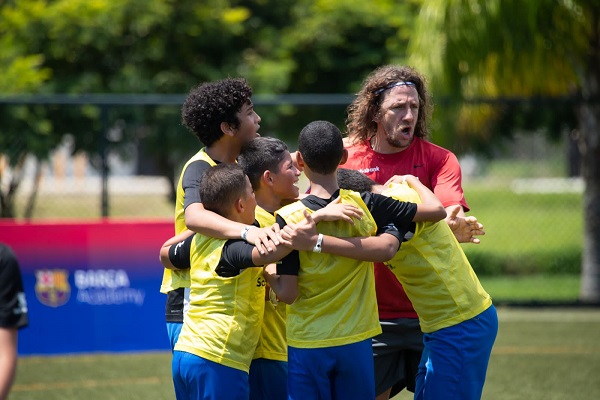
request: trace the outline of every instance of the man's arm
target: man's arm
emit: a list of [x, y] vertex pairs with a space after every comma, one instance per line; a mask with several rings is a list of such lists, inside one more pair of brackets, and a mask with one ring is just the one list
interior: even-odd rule
[[458, 205], [454, 205], [446, 208], [447, 214], [446, 221], [457, 239], [461, 243], [470, 243], [479, 244], [480, 240], [476, 236], [486, 235], [482, 224], [478, 222], [476, 217], [472, 216], [466, 217], [462, 206]]

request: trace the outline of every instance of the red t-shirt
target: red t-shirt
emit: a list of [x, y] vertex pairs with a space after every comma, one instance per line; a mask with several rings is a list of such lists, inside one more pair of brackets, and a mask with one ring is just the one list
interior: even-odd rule
[[[415, 137], [410, 146], [401, 152], [390, 154], [383, 154], [373, 151], [369, 144], [359, 143], [346, 147], [349, 153], [348, 161], [340, 167], [357, 170], [365, 174], [379, 184], [383, 184], [394, 175], [402, 175], [411, 174], [419, 178], [422, 183], [433, 191], [445, 207], [461, 203], [465, 211], [469, 211], [462, 188], [462, 178], [460, 166], [458, 160], [454, 154], [448, 150], [419, 138]], [[381, 263], [375, 263], [375, 278], [379, 315], [379, 319], [412, 318], [417, 318], [417, 314], [399, 282], [391, 270]]]

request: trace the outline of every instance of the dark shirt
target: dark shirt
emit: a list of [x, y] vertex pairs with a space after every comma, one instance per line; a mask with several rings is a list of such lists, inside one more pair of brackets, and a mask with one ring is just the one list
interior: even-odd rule
[[22, 280], [21, 274], [16, 256], [10, 247], [0, 243], [0, 328], [15, 328], [19, 329], [28, 325], [28, 317], [26, 300]]

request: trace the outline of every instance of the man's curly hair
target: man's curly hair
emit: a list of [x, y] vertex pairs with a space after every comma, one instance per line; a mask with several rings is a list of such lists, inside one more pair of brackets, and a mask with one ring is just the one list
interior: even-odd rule
[[412, 82], [417, 90], [419, 98], [419, 111], [414, 136], [424, 138], [428, 136], [428, 129], [427, 125], [429, 116], [432, 110], [431, 101], [427, 91], [425, 78], [413, 68], [406, 66], [386, 65], [377, 68], [364, 79], [362, 87], [353, 101], [347, 108], [347, 117], [346, 122], [347, 134], [351, 141], [365, 142], [377, 132], [377, 124], [374, 120], [379, 110], [388, 86], [400, 81]]
[[238, 129], [240, 122], [236, 115], [241, 109], [243, 105], [251, 101], [252, 89], [244, 78], [228, 78], [219, 81], [202, 83], [190, 91], [182, 107], [182, 122], [190, 131], [196, 135], [205, 146], [210, 146], [221, 138], [223, 134], [220, 125], [223, 121]]

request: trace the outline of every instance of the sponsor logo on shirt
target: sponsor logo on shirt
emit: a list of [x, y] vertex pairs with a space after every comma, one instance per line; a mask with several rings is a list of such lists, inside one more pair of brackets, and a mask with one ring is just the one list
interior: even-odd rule
[[24, 291], [17, 294], [17, 296], [18, 305], [13, 310], [14, 315], [19, 315], [26, 314], [28, 311], [26, 299]]
[[374, 172], [378, 172], [380, 170], [378, 166], [375, 167], [360, 169], [358, 171], [364, 174], [366, 174]]

